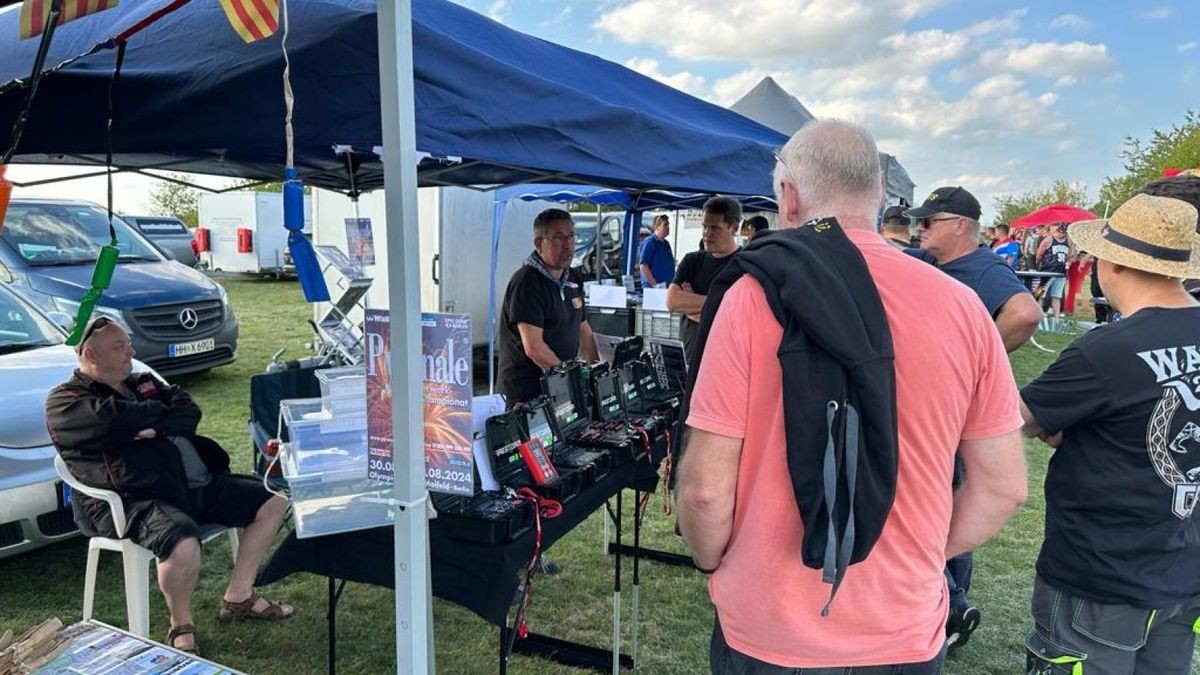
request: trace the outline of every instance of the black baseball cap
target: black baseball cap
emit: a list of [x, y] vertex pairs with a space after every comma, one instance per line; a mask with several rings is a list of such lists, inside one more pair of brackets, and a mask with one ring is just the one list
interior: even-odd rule
[[980, 204], [974, 196], [961, 186], [947, 186], [937, 188], [926, 199], [920, 207], [908, 210], [907, 215], [914, 218], [926, 218], [937, 213], [948, 213], [969, 218], [973, 220], [978, 220], [981, 214]]
[[908, 216], [906, 215], [904, 207], [897, 205], [886, 207], [883, 212], [881, 220], [885, 222], [889, 220], [897, 219], [902, 220], [907, 220]]

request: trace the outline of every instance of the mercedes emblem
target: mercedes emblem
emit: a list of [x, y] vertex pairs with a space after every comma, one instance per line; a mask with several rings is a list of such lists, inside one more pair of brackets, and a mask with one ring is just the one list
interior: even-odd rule
[[192, 330], [196, 328], [199, 322], [198, 316], [195, 310], [190, 307], [182, 309], [178, 316], [180, 324], [185, 330]]

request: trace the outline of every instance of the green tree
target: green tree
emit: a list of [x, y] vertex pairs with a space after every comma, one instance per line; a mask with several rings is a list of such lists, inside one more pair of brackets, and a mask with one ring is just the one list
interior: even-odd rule
[[[178, 218], [189, 227], [196, 227], [198, 223], [198, 208], [199, 190], [180, 183], [163, 180], [156, 183], [150, 192], [149, 197], [150, 206], [155, 215], [169, 215]], [[168, 174], [170, 178], [181, 181], [187, 181], [187, 176], [179, 174]]]
[[1162, 177], [1162, 171], [1167, 168], [1187, 168], [1200, 167], [1200, 115], [1189, 109], [1185, 114], [1183, 122], [1166, 131], [1152, 130], [1148, 143], [1133, 137], [1127, 137], [1121, 156], [1126, 173], [1122, 176], [1105, 178], [1100, 190], [1101, 212], [1107, 204], [1109, 212], [1129, 199], [1135, 190], [1148, 182]]
[[1019, 194], [1002, 194], [995, 197], [992, 203], [996, 212], [993, 224], [1008, 223], [1042, 207], [1058, 203], [1064, 203], [1083, 208], [1089, 208], [1086, 185], [1078, 182], [1070, 183], [1063, 180], [1055, 180], [1049, 187], [1030, 190]]

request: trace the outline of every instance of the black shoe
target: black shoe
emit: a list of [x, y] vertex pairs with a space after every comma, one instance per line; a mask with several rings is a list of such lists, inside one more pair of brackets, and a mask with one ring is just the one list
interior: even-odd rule
[[967, 643], [971, 635], [978, 627], [981, 621], [981, 611], [967, 600], [963, 604], [952, 607], [948, 619], [946, 628], [947, 636], [946, 644], [948, 653], [952, 653]]

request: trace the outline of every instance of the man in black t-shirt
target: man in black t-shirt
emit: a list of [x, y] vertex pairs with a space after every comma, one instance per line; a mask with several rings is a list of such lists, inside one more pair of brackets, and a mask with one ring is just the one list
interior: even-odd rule
[[684, 256], [677, 268], [674, 279], [668, 289], [666, 301], [668, 310], [685, 315], [681, 318], [681, 335], [690, 363], [693, 344], [697, 336], [700, 315], [711, 283], [722, 270], [739, 248], [734, 238], [740, 227], [742, 212], [740, 202], [728, 197], [713, 197], [706, 202], [703, 208], [702, 235], [703, 250], [692, 252]]
[[575, 230], [570, 214], [562, 209], [547, 209], [539, 214], [534, 221], [534, 249], [521, 268], [514, 273], [506, 289], [498, 327], [499, 347], [498, 387], [510, 406], [536, 398], [541, 392], [540, 381], [543, 371], [581, 354], [591, 361], [598, 360], [594, 337], [585, 317], [581, 275], [569, 267], [574, 254]]
[[1120, 673], [1185, 675], [1190, 669], [1200, 608], [1200, 523], [1194, 515], [1200, 493], [1200, 306], [1184, 289], [1179, 279], [1200, 276], [1200, 248], [1196, 208], [1182, 200], [1139, 193], [1115, 211], [1112, 218], [1072, 224], [1070, 238], [1097, 258], [1098, 273], [1109, 302], [1125, 319], [1093, 330], [1078, 339], [1035, 381], [1023, 389], [1021, 409], [1027, 436], [1037, 436], [1055, 449], [1045, 479], [1046, 514], [1045, 537], [1037, 563], [1032, 610], [1036, 631], [1027, 639], [1027, 673], [1079, 672]]

